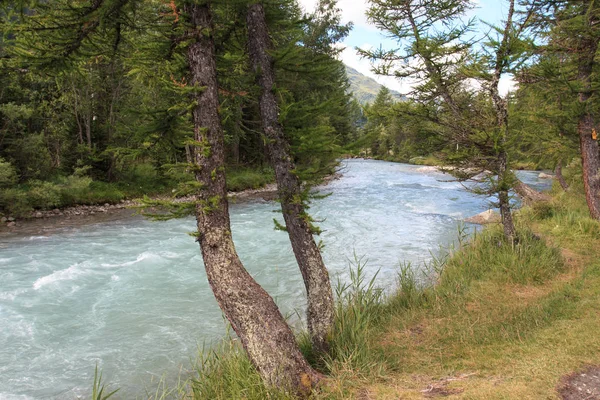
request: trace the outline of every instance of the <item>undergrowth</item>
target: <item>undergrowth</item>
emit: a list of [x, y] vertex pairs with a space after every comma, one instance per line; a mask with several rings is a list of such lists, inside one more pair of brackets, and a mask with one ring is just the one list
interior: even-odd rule
[[[194, 179], [191, 175], [177, 174], [171, 178], [160, 175], [151, 165], [141, 164], [132, 171], [124, 175], [116, 182], [107, 182], [95, 180], [86, 175], [87, 170], [82, 169], [69, 176], [58, 176], [49, 181], [31, 180], [17, 185], [12, 182], [10, 187], [1, 187], [4, 181], [9, 182], [9, 176], [0, 169], [0, 216], [4, 215], [19, 218], [29, 217], [34, 210], [45, 210], [69, 207], [78, 205], [115, 204], [123, 200], [128, 199], [172, 193], [182, 181]], [[266, 169], [245, 167], [227, 168], [227, 189], [234, 192], [249, 189], [258, 189], [274, 181], [274, 174], [272, 169]]]

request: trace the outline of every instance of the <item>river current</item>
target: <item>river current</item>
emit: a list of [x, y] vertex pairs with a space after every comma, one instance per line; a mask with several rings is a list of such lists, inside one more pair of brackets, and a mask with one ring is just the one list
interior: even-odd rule
[[[193, 217], [158, 223], [137, 217], [62, 229], [39, 236], [24, 235], [0, 237], [0, 400], [27, 399], [71, 399], [90, 396], [96, 363], [112, 387], [121, 387], [117, 398], [131, 398], [153, 390], [161, 376], [171, 380], [190, 367], [199, 347], [225, 336], [226, 325], [207, 282], [198, 245], [187, 233], [196, 230]], [[369, 275], [379, 270], [377, 284], [383, 287], [393, 287], [400, 263], [408, 260], [416, 268], [434, 252], [455, 240], [460, 220], [489, 209], [489, 200], [470, 193], [447, 175], [423, 167], [377, 161], [347, 160], [342, 163], [342, 177], [321, 190], [332, 195], [314, 202], [310, 211], [324, 231], [320, 237], [324, 245], [323, 256], [333, 280], [347, 281], [349, 265], [356, 255], [365, 259]], [[304, 288], [286, 233], [274, 229], [273, 217], [281, 219], [276, 202], [255, 201], [231, 206], [233, 236], [241, 260], [255, 278], [275, 299], [285, 315], [303, 314]], [[551, 182], [537, 179], [537, 173], [520, 171], [519, 177], [539, 190], [548, 188]]]

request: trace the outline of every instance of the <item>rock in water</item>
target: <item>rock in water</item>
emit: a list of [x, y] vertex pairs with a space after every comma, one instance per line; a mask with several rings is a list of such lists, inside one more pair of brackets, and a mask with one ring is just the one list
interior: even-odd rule
[[501, 222], [501, 217], [499, 213], [491, 209], [466, 219], [465, 218], [465, 222], [482, 225], [487, 224], [493, 223], [497, 223]]
[[541, 172], [538, 176], [539, 179], [553, 179], [554, 177], [555, 176], [551, 175]]

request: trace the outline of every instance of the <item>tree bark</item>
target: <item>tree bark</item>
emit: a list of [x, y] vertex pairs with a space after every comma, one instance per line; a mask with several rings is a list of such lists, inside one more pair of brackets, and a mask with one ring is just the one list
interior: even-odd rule
[[589, 109], [589, 101], [594, 92], [591, 79], [596, 53], [598, 49], [598, 41], [589, 33], [600, 21], [594, 16], [598, 13], [592, 11], [590, 19], [587, 14], [589, 7], [597, 7], [586, 1], [582, 8], [587, 26], [584, 31], [588, 31], [578, 41], [576, 60], [577, 58], [578, 80], [582, 87], [578, 95], [578, 99], [583, 108], [578, 121], [578, 130], [583, 168], [583, 180], [587, 203], [592, 218], [600, 221], [600, 155], [596, 132], [594, 119]]
[[194, 100], [198, 103], [193, 110], [195, 146], [193, 156], [196, 166], [196, 179], [204, 186], [197, 196], [196, 216], [199, 240], [208, 280], [218, 303], [237, 334], [250, 359], [264, 380], [266, 384], [286, 389], [301, 395], [307, 395], [320, 379], [320, 375], [310, 367], [300, 352], [293, 334], [273, 300], [244, 268], [236, 252], [231, 233], [224, 169], [224, 145], [222, 125], [218, 111], [219, 105], [214, 42], [212, 36], [212, 23], [209, 5], [192, 4], [185, 7], [196, 40], [188, 48], [188, 58], [191, 83], [199, 90]]
[[274, 79], [273, 61], [269, 53], [271, 45], [263, 4], [257, 3], [249, 6], [247, 15], [248, 35], [248, 44], [251, 63], [256, 74], [257, 82], [261, 89], [259, 104], [263, 127], [268, 140], [268, 150], [274, 168], [283, 215], [294, 253], [304, 280], [308, 298], [307, 322], [314, 349], [320, 352], [328, 350], [328, 339], [332, 328], [334, 313], [333, 296], [328, 272], [324, 264], [318, 247], [315, 242], [307, 213], [302, 200], [302, 190], [298, 177], [294, 174], [295, 166], [290, 153], [290, 149], [279, 120], [279, 108], [273, 91]]
[[497, 170], [498, 178], [498, 193], [499, 205], [505, 237], [512, 242], [515, 236], [515, 228], [512, 216], [508, 192], [507, 183], [510, 179], [509, 175], [512, 174], [508, 167], [508, 156], [506, 150], [506, 143], [508, 135], [508, 109], [506, 100], [501, 97], [499, 91], [499, 82], [507, 61], [506, 60], [509, 50], [509, 37], [512, 26], [512, 20], [514, 12], [514, 0], [510, 0], [508, 13], [501, 43], [497, 51], [496, 56], [494, 72], [489, 87], [489, 89], [496, 112], [497, 125], [500, 132], [500, 149], [498, 153], [498, 166]]
[[500, 189], [498, 192], [499, 205], [503, 229], [505, 237], [511, 242], [514, 242], [516, 230], [515, 228], [510, 205], [510, 200], [508, 190], [503, 188], [504, 182], [508, 179], [507, 174], [511, 172], [509, 170], [508, 172], [506, 152], [502, 151], [499, 157], [498, 180], [498, 184], [500, 185]]
[[566, 191], [570, 188], [564, 177], [562, 173], [562, 160], [559, 160], [559, 161], [556, 166], [555, 170], [555, 174], [556, 178], [564, 191]]
[[587, 203], [592, 218], [600, 221], [600, 159], [598, 141], [593, 139], [592, 134], [595, 128], [593, 117], [590, 114], [586, 113], [580, 117], [578, 125], [578, 131], [580, 139], [580, 146], [583, 168], [583, 179]]
[[537, 202], [543, 201], [547, 201], [552, 200], [550, 196], [544, 193], [539, 192], [535, 190], [526, 184], [521, 181], [517, 179], [517, 181], [514, 187], [515, 192], [518, 194], [525, 203], [530, 204]]

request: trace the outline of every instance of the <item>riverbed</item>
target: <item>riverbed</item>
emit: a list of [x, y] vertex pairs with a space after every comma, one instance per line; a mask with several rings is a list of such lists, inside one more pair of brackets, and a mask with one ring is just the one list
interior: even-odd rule
[[[131, 398], [153, 388], [160, 377], [170, 380], [189, 368], [198, 348], [222, 338], [226, 331], [226, 324], [208, 286], [198, 245], [188, 233], [195, 230], [193, 217], [157, 223], [124, 213], [118, 217], [81, 225], [73, 224], [48, 230], [0, 237], [0, 399], [69, 399], [89, 395], [96, 363], [112, 387], [121, 387], [118, 398]], [[342, 163], [341, 177], [320, 190], [331, 195], [314, 202], [310, 211], [322, 228], [323, 256], [333, 280], [348, 281], [348, 267], [356, 257], [362, 257], [369, 275], [379, 271], [377, 283], [382, 287], [393, 287], [400, 263], [409, 262], [416, 268], [454, 240], [462, 219], [489, 209], [489, 200], [468, 192], [448, 175], [411, 165], [368, 160], [347, 160]], [[286, 233], [274, 229], [273, 218], [282, 219], [276, 202], [256, 200], [231, 205], [233, 237], [242, 262], [261, 285], [273, 296], [283, 312], [298, 322], [304, 306], [304, 288]], [[537, 172], [520, 172], [518, 177], [538, 189], [548, 188], [552, 181], [537, 179]]]

